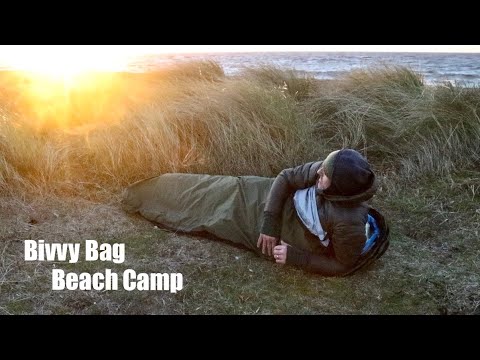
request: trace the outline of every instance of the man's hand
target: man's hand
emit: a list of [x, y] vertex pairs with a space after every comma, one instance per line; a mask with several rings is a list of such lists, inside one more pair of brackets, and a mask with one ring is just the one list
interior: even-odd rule
[[276, 245], [277, 244], [279, 239], [274, 237], [269, 236], [261, 233], [258, 239], [257, 246], [258, 248], [262, 247], [262, 253], [266, 255], [271, 256], [273, 255], [273, 250]]
[[281, 264], [286, 264], [287, 253], [288, 249], [287, 244], [282, 241], [280, 245], [275, 246], [273, 252], [276, 263]]

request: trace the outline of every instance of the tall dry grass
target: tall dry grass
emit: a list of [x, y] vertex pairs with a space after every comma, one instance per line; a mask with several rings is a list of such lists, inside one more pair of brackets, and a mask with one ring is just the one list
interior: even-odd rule
[[93, 196], [114, 194], [133, 181], [167, 172], [195, 172], [238, 175], [247, 174], [273, 176], [283, 168], [322, 157], [338, 147], [353, 147], [363, 152], [378, 169], [394, 171], [409, 179], [423, 176], [444, 175], [480, 164], [480, 119], [478, 113], [480, 90], [475, 87], [441, 85], [427, 86], [419, 74], [403, 67], [389, 67], [357, 70], [331, 81], [318, 81], [302, 74], [267, 66], [245, 69], [239, 76], [226, 77], [218, 64], [211, 62], [194, 62], [177, 65], [155, 73], [141, 74], [97, 74], [97, 83], [89, 83], [86, 78], [82, 86], [65, 90], [55, 97], [51, 86], [47, 88], [49, 94], [39, 98], [40, 85], [26, 75], [3, 72], [0, 77], [0, 188], [2, 192], [55, 192]]
[[422, 76], [406, 68], [387, 66], [385, 67], [354, 71], [336, 80], [327, 87], [320, 86], [310, 99], [302, 104], [302, 112], [316, 123], [316, 132], [321, 139], [335, 147], [350, 147], [361, 149], [370, 159], [383, 168], [394, 169], [409, 179], [431, 175], [446, 175], [453, 171], [471, 167], [479, 163], [479, 147], [477, 139], [480, 129], [478, 110], [480, 98], [480, 88], [461, 85], [441, 84], [433, 86], [425, 86]]

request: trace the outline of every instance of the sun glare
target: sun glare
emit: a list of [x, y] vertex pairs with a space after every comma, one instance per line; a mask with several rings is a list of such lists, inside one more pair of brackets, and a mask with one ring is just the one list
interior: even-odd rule
[[71, 83], [77, 76], [91, 72], [107, 72], [124, 70], [128, 62], [128, 56], [124, 53], [118, 51], [109, 51], [109, 47], [93, 46], [31, 46], [27, 47], [17, 46], [10, 46], [12, 47], [3, 53], [3, 62], [10, 68], [14, 70], [26, 72], [50, 78], [57, 81], [61, 80]]
[[67, 85], [72, 86], [74, 82], [75, 78], [90, 71], [85, 68], [83, 64], [72, 61], [65, 63], [60, 64], [60, 63], [48, 61], [43, 62], [38, 62], [34, 64], [30, 64], [23, 67], [26, 72], [30, 73], [35, 76], [46, 78], [46, 79], [58, 82], [59, 81], [63, 82]]
[[106, 46], [2, 46], [2, 50], [0, 66], [5, 66], [9, 72], [2, 75], [4, 79], [8, 78], [8, 73], [16, 80], [9, 87], [25, 118], [32, 119], [38, 128], [51, 127], [68, 129], [74, 126], [98, 120], [104, 123], [120, 117], [119, 113], [127, 106], [125, 96], [129, 96], [122, 74], [117, 73], [125, 70], [130, 58], [125, 49]]
[[37, 94], [43, 88], [47, 92], [51, 92], [52, 84], [63, 89], [74, 89], [85, 85], [86, 80], [95, 82], [95, 74], [101, 72], [117, 72], [126, 70], [128, 64], [131, 59], [131, 49], [126, 47], [93, 45], [32, 45], [28, 46], [14, 45], [4, 45], [2, 49], [0, 64], [10, 70], [23, 72], [35, 82]]

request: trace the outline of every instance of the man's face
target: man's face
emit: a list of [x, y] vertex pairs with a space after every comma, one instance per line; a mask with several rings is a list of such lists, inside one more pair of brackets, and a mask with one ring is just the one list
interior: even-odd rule
[[330, 179], [326, 176], [324, 171], [323, 166], [317, 171], [317, 173], [319, 177], [317, 183], [317, 187], [322, 190], [326, 190], [331, 184], [331, 179]]

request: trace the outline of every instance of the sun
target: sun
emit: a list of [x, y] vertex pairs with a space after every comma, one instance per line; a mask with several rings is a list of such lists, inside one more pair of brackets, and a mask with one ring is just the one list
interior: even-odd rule
[[66, 63], [61, 63], [54, 61], [50, 61], [46, 62], [37, 62], [24, 67], [26, 72], [37, 78], [43, 78], [55, 82], [60, 82], [69, 87], [75, 86], [75, 82], [80, 76], [91, 72], [91, 69], [85, 68], [84, 65], [75, 61], [71, 61]]
[[13, 100], [24, 118], [41, 130], [49, 128], [70, 130], [91, 122], [105, 123], [118, 120], [127, 109], [128, 99], [135, 89], [127, 83], [128, 76], [123, 75], [129, 63], [128, 49], [105, 46], [43, 46], [11, 46], [0, 53], [0, 69], [3, 65], [7, 71], [0, 71], [0, 84], [7, 84]]
[[43, 77], [47, 77], [56, 81], [63, 81], [67, 83], [71, 83], [80, 75], [93, 72], [110, 72], [125, 70], [130, 58], [126, 49], [97, 45], [86, 46], [78, 45], [39, 45], [37, 46], [12, 46], [8, 49], [3, 49], [2, 59], [6, 66], [17, 71], [23, 71]]

